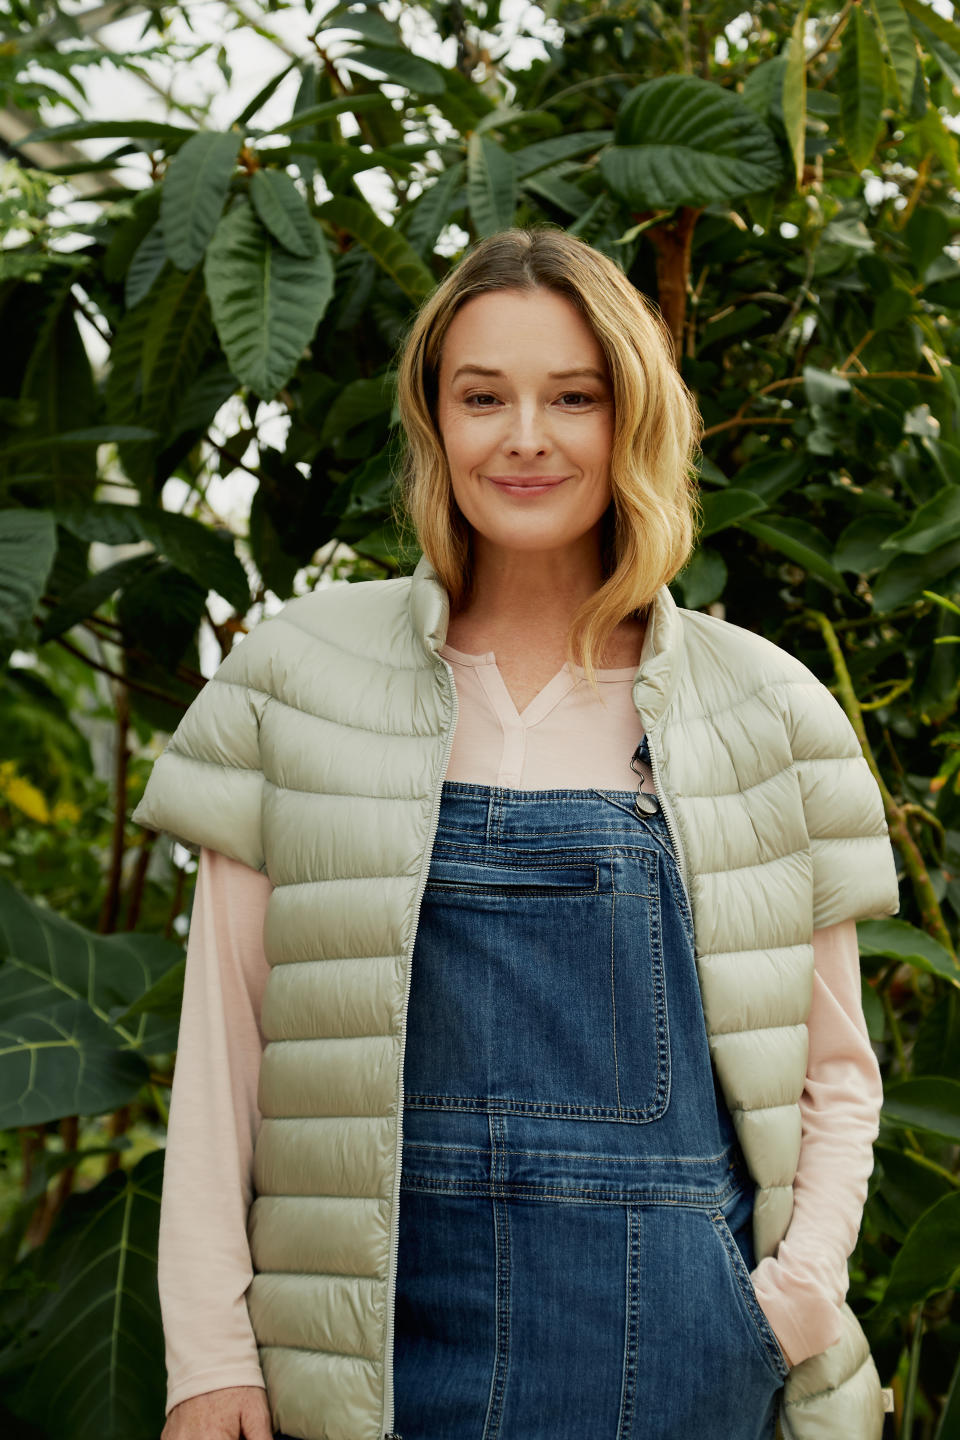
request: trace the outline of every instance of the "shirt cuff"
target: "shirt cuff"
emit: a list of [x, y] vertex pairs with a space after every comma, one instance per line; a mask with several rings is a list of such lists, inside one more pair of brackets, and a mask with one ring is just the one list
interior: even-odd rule
[[166, 1414], [183, 1401], [214, 1390], [244, 1386], [267, 1389], [259, 1363], [248, 1364], [223, 1366], [198, 1372], [194, 1375], [182, 1378], [172, 1387], [167, 1389]]
[[763, 1259], [751, 1274], [758, 1301], [790, 1365], [796, 1365], [813, 1355], [821, 1353], [841, 1337], [842, 1331], [840, 1311], [835, 1301], [812, 1282], [790, 1275], [785, 1283], [774, 1256]]

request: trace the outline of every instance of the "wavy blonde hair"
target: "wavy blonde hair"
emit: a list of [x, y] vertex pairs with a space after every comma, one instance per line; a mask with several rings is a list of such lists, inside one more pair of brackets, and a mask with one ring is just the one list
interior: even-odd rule
[[575, 612], [568, 635], [568, 659], [581, 666], [596, 692], [595, 665], [620, 621], [644, 611], [659, 588], [688, 562], [700, 516], [695, 475], [702, 423], [696, 403], [675, 366], [671, 336], [658, 310], [642, 296], [613, 261], [561, 228], [510, 228], [477, 242], [438, 285], [416, 314], [399, 353], [397, 401], [405, 442], [393, 512], [403, 534], [408, 519], [455, 612], [468, 599], [473, 583], [471, 529], [454, 498], [448, 465], [436, 417], [440, 360], [445, 334], [456, 312], [469, 298], [489, 291], [546, 289], [566, 297], [584, 315], [605, 354], [613, 386], [615, 415], [610, 471], [612, 503], [601, 519], [603, 583]]

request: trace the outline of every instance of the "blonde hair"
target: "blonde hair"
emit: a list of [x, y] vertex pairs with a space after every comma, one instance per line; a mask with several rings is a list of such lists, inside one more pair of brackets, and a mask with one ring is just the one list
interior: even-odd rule
[[436, 415], [440, 360], [444, 337], [456, 311], [471, 297], [489, 291], [547, 289], [567, 298], [584, 315], [605, 355], [613, 386], [615, 415], [610, 471], [612, 502], [601, 521], [603, 583], [574, 614], [568, 636], [568, 659], [581, 666], [596, 691], [595, 664], [619, 623], [647, 607], [658, 589], [676, 575], [691, 555], [699, 516], [695, 474], [702, 423], [696, 403], [675, 366], [672, 339], [659, 311], [635, 288], [612, 260], [560, 228], [510, 228], [477, 242], [440, 283], [418, 311], [403, 342], [398, 361], [397, 403], [405, 440], [394, 513], [402, 532], [409, 517], [420, 545], [456, 611], [468, 597], [473, 583], [471, 529], [456, 503]]

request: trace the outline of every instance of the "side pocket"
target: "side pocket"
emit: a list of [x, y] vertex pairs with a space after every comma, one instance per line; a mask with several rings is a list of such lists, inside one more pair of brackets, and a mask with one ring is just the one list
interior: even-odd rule
[[746, 1312], [754, 1328], [771, 1368], [779, 1380], [784, 1381], [791, 1368], [761, 1307], [747, 1265], [722, 1210], [711, 1211], [711, 1219], [725, 1248]]

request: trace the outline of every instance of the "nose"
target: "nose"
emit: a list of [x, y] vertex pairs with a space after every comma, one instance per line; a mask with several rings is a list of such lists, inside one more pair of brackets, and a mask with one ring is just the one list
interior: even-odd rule
[[548, 428], [539, 405], [534, 403], [518, 405], [515, 410], [503, 444], [504, 452], [520, 459], [532, 459], [547, 454], [552, 447], [549, 439]]

